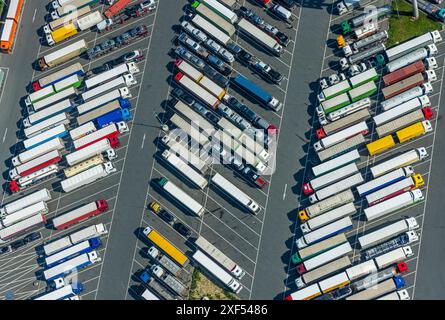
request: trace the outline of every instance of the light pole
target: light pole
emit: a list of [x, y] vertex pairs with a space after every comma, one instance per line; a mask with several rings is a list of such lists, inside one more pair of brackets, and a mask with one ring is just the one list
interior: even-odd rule
[[413, 6], [413, 17], [416, 21], [417, 20], [419, 16], [419, 12], [418, 7], [417, 0], [413, 0], [412, 2]]

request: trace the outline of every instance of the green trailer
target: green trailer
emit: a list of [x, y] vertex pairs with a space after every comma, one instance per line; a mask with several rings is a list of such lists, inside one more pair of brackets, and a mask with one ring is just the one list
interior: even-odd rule
[[349, 80], [350, 85], [351, 83], [352, 88], [355, 88], [360, 86], [365, 83], [372, 81], [376, 81], [379, 79], [379, 75], [376, 71], [375, 68], [371, 68], [357, 75], [352, 77]]
[[347, 93], [343, 93], [332, 98], [321, 102], [320, 105], [322, 107], [324, 114], [328, 114], [345, 106], [351, 103], [348, 95]]

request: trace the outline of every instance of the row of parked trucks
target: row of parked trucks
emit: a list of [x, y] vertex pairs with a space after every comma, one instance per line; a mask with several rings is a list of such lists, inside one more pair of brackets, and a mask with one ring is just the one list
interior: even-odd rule
[[[354, 251], [344, 233], [353, 228], [352, 219], [358, 211], [354, 203], [356, 194], [366, 200], [363, 215], [367, 221], [374, 221], [425, 199], [420, 188], [425, 184], [422, 176], [414, 171], [412, 165], [427, 158], [428, 154], [424, 147], [410, 150], [380, 162], [368, 168], [372, 180], [365, 181], [358, 167], [360, 157], [358, 146], [367, 143], [366, 148], [371, 156], [378, 154], [394, 146], [393, 133], [401, 143], [433, 130], [428, 119], [432, 117], [431, 104], [428, 96], [432, 91], [431, 82], [438, 80], [433, 69], [438, 66], [432, 56], [438, 52], [434, 44], [441, 41], [439, 31], [433, 31], [383, 51], [386, 73], [380, 81], [385, 85], [381, 95], [385, 100], [380, 102], [378, 108], [381, 112], [372, 116], [369, 109], [370, 97], [365, 97], [367, 103], [346, 104], [341, 116], [329, 117], [335, 110], [320, 117], [324, 122], [317, 132], [318, 142], [313, 146], [322, 163], [311, 167], [314, 178], [303, 185], [303, 192], [312, 204], [298, 212], [302, 236], [296, 240], [297, 251], [291, 258], [300, 276], [296, 279], [297, 291], [287, 296], [288, 300], [315, 299], [380, 300], [409, 300], [409, 293], [402, 288], [406, 285], [400, 274], [407, 271], [405, 260], [414, 254], [409, 244], [419, 240], [417, 232], [419, 225], [414, 217], [397, 220], [358, 237], [358, 245], [361, 252], [361, 263], [353, 265], [349, 257]], [[354, 88], [355, 75], [348, 79], [344, 76], [330, 86], [324, 82], [319, 97], [321, 111], [324, 102], [348, 93]], [[369, 131], [367, 120], [372, 118], [379, 138], [371, 143], [364, 137]], [[352, 32], [352, 27], [359, 27], [361, 23], [350, 20], [342, 25], [345, 34]], [[375, 82], [380, 78], [373, 67], [361, 73], [372, 72], [376, 75]], [[347, 45], [353, 48], [355, 41]]]

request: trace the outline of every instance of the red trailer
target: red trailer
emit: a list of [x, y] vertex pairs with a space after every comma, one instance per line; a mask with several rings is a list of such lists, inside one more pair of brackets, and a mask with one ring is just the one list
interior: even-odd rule
[[118, 1], [107, 9], [104, 13], [104, 14], [107, 18], [111, 18], [126, 6], [132, 1], [130, 0], [120, 0]]
[[402, 80], [382, 89], [382, 93], [384, 97], [385, 100], [395, 96], [403, 92], [413, 88], [417, 86], [419, 86], [424, 83], [424, 77], [422, 73], [417, 73], [407, 78]]
[[421, 73], [425, 71], [425, 66], [423, 62], [422, 61], [418, 61], [416, 62], [411, 64], [403, 68], [390, 73], [384, 76], [383, 79], [385, 86], [388, 86], [413, 75], [417, 73]]
[[83, 206], [62, 215], [54, 218], [52, 222], [54, 227], [58, 230], [67, 228], [75, 224], [88, 218], [99, 214], [104, 212], [108, 210], [108, 203], [104, 200], [97, 200], [99, 201], [89, 203], [89, 204]]

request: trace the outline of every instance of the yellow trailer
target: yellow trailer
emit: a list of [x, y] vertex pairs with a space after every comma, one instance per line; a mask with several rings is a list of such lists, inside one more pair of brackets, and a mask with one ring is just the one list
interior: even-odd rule
[[50, 46], [54, 45], [75, 35], [78, 33], [77, 29], [73, 22], [69, 24], [65, 25], [51, 32], [47, 37], [47, 41]]
[[400, 143], [407, 141], [424, 134], [432, 131], [432, 126], [429, 120], [424, 120], [426, 121], [418, 122], [416, 123], [407, 127], [396, 132], [397, 137]]
[[188, 259], [183, 252], [182, 252], [171, 243], [163, 236], [155, 230], [150, 227], [146, 227], [143, 231], [144, 235], [154, 244], [171, 258], [175, 261], [180, 265], [184, 267], [188, 263]]
[[370, 155], [373, 156], [391, 148], [396, 145], [395, 144], [394, 140], [391, 135], [388, 135], [384, 137], [370, 143], [366, 145], [367, 148]]

